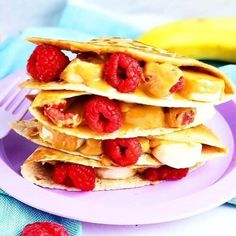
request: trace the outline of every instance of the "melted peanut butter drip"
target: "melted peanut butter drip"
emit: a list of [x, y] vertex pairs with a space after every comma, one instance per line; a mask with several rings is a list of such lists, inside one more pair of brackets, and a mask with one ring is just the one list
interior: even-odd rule
[[[169, 63], [145, 62], [143, 68], [143, 80], [133, 93], [134, 94], [140, 97], [165, 98], [167, 97], [171, 99], [181, 100], [186, 99], [197, 101], [204, 101], [206, 102], [219, 100], [224, 93], [225, 83], [224, 81], [212, 75], [192, 70], [188, 70], [180, 68]], [[102, 57], [101, 54], [99, 57], [79, 58], [75, 58], [65, 69], [60, 76], [61, 80], [71, 83], [83, 84], [93, 89], [98, 89], [105, 92], [108, 91], [115, 90], [102, 78], [103, 68], [106, 56]], [[180, 77], [184, 77], [184, 87], [179, 91], [174, 92], [170, 97], [170, 88], [177, 83]]]

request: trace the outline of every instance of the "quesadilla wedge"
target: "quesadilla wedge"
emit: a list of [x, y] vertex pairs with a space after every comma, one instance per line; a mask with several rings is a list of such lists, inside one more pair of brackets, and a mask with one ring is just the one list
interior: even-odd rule
[[[136, 166], [136, 168], [120, 167], [105, 166], [101, 161], [88, 159], [80, 156], [77, 156], [61, 152], [51, 149], [40, 147], [25, 161], [21, 168], [21, 172], [24, 178], [40, 186], [49, 188], [62, 189], [70, 191], [87, 191], [91, 190], [96, 191], [101, 190], [122, 189], [139, 187], [152, 184], [156, 184], [164, 180], [175, 180], [183, 178], [190, 172], [202, 166], [205, 163], [204, 158], [194, 166], [190, 168], [175, 169], [165, 165], [158, 165], [151, 168], [148, 166]], [[84, 171], [89, 179], [84, 181], [87, 183], [80, 182], [74, 172], [75, 170]], [[57, 176], [58, 172], [63, 167], [66, 171], [66, 175], [63, 180]], [[153, 180], [153, 176], [149, 174], [154, 172], [159, 173], [158, 180]], [[81, 175], [81, 171], [78, 176], [82, 179]], [[171, 176], [170, 173], [174, 173], [174, 176]]]
[[90, 138], [99, 139], [127, 138], [132, 137], [152, 135], [159, 135], [195, 126], [211, 118], [215, 112], [214, 107], [210, 106], [206, 106], [194, 108], [166, 108], [146, 105], [123, 102], [117, 100], [113, 100], [100, 96], [88, 94], [84, 92], [70, 91], [42, 91], [37, 95], [29, 109], [30, 113], [41, 123], [47, 127], [51, 127], [59, 132], [80, 138], [88, 139]]
[[[207, 104], [219, 104], [231, 99], [235, 92], [233, 84], [227, 76], [214, 67], [207, 64], [172, 53], [149, 46], [133, 40], [121, 38], [107, 38], [95, 39], [88, 42], [78, 42], [52, 39], [36, 38], [28, 38], [28, 41], [40, 45], [50, 45], [74, 53], [75, 58], [62, 68], [60, 75], [54, 78], [45, 80], [38, 76], [32, 76], [33, 73], [29, 73], [29, 79], [21, 86], [45, 90], [72, 90], [81, 91], [128, 102], [157, 106], [168, 107], [195, 107]], [[29, 59], [31, 65], [33, 59]], [[29, 71], [35, 72], [35, 68]]]
[[[130, 166], [130, 168], [137, 168], [137, 166], [156, 166], [165, 164], [174, 168], [181, 168], [192, 167], [198, 163], [212, 159], [226, 154], [227, 150], [218, 137], [209, 129], [203, 125], [199, 125], [199, 126], [164, 135], [156, 136], [141, 137], [135, 138], [141, 147], [141, 152], [139, 157], [138, 155], [135, 165]], [[60, 133], [57, 131], [49, 129], [40, 125], [38, 121], [34, 120], [25, 121], [19, 121], [13, 125], [13, 129], [19, 134], [33, 142], [42, 146], [59, 150], [71, 154], [76, 155], [93, 160], [100, 161], [105, 167], [112, 166], [119, 166], [123, 163], [117, 163], [111, 153], [107, 152], [105, 147], [107, 140], [85, 139], [78, 138]], [[111, 144], [109, 146], [111, 149]]]

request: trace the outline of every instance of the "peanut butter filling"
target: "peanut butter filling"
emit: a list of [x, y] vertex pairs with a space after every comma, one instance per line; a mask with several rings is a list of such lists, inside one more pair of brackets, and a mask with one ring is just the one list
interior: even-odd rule
[[[190, 142], [182, 142], [166, 140], [159, 139], [158, 137], [151, 137], [145, 138], [140, 136], [138, 139], [142, 149], [142, 155], [147, 154], [156, 159], [161, 163], [170, 166], [174, 168], [184, 168], [193, 166], [197, 163], [202, 161], [201, 160], [202, 144], [198, 143]], [[102, 144], [102, 140], [88, 139], [82, 139], [71, 136], [64, 134], [59, 133], [51, 129], [41, 126], [39, 132], [40, 137], [46, 142], [50, 143], [54, 147], [62, 150], [75, 151], [84, 155], [88, 157], [91, 156], [96, 156], [100, 157], [102, 163], [106, 166], [110, 166], [110, 160], [103, 153]]]
[[[91, 139], [83, 139], [72, 136], [58, 132], [47, 127], [47, 128], [41, 125], [40, 126], [39, 131], [39, 135], [43, 140], [44, 141], [51, 144], [54, 148], [71, 151], [77, 151], [87, 156], [100, 156], [103, 154], [102, 147], [102, 142], [101, 140]], [[139, 141], [141, 145], [143, 153], [149, 153], [150, 151], [149, 139], [147, 138], [138, 138]]]
[[[119, 105], [121, 110], [123, 119], [121, 128], [127, 129], [127, 130], [138, 127], [143, 130], [149, 129], [162, 128], [176, 128], [183, 127], [193, 122], [194, 122], [197, 112], [196, 108], [166, 108], [147, 105], [128, 103], [124, 102], [116, 101]], [[81, 96], [62, 100], [63, 104], [66, 104], [63, 109], [56, 108], [59, 112], [63, 111], [64, 115], [59, 114], [59, 115], [55, 113], [55, 118], [47, 115], [47, 107], [55, 108], [54, 104], [50, 104], [46, 105], [46, 113], [45, 110], [45, 105], [41, 112], [45, 114], [44, 115], [49, 117], [52, 123], [53, 123], [59, 127], [63, 127], [74, 128], [80, 126], [87, 126], [84, 117], [84, 107], [85, 103], [89, 97], [90, 96], [86, 95]], [[56, 102], [56, 106], [60, 106], [60, 101]], [[65, 115], [69, 113], [71, 115]]]
[[[211, 102], [219, 100], [224, 95], [225, 85], [224, 81], [212, 75], [193, 70], [180, 68], [169, 63], [143, 62], [142, 63], [143, 80], [133, 93], [140, 96], [147, 97], [164, 98], [170, 96], [170, 99], [175, 98], [183, 98], [195, 101]], [[91, 88], [98, 89], [103, 92], [113, 89], [103, 78], [103, 68], [105, 61], [106, 55], [100, 55], [95, 58], [91, 57], [87, 58], [82, 56], [71, 61], [70, 63], [60, 75], [61, 80], [71, 83], [81, 83], [86, 85]], [[181, 89], [171, 93], [170, 90], [178, 81], [183, 76], [183, 86]]]

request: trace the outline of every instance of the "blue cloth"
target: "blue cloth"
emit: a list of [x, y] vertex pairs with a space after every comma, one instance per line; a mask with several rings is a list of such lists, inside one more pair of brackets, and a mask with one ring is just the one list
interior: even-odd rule
[[35, 222], [40, 222], [47, 221], [59, 223], [65, 227], [71, 236], [77, 236], [81, 235], [81, 224], [77, 221], [68, 219], [50, 214], [37, 210], [18, 201], [0, 190], [0, 235], [5, 236], [20, 236], [23, 229], [25, 225]]
[[232, 80], [235, 85], [236, 85], [236, 65], [234, 64], [230, 64], [232, 65], [228, 65], [220, 67], [219, 69], [224, 73]]
[[107, 16], [98, 11], [89, 9], [90, 8], [79, 6], [67, 5], [57, 26], [53, 27], [45, 27], [29, 28], [25, 30], [19, 35], [14, 35], [8, 38], [2, 43], [0, 45], [0, 79], [19, 68], [24, 68], [27, 60], [32, 51], [35, 46], [25, 41], [26, 38], [32, 36], [66, 39], [71, 39], [80, 41], [87, 40], [98, 37], [113, 36], [121, 36], [131, 38], [137, 38], [142, 32], [141, 30], [124, 22]]

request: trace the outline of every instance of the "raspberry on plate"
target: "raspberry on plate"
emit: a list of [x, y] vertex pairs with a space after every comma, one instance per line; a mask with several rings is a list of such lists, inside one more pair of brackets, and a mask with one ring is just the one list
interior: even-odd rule
[[177, 180], [181, 179], [187, 175], [189, 170], [189, 168], [176, 169], [168, 166], [166, 165], [164, 165], [158, 168], [149, 168], [145, 170], [142, 174], [143, 174], [143, 178], [150, 181], [154, 181], [169, 180]]
[[34, 50], [30, 57], [29, 58], [27, 64], [27, 71], [33, 78], [42, 82], [47, 82], [54, 81], [58, 79], [60, 74], [69, 63], [70, 62], [68, 57], [58, 48], [54, 46], [48, 45], [38, 45]]
[[103, 71], [103, 74], [104, 78], [107, 82], [109, 84], [120, 92], [122, 93], [126, 93], [133, 92], [137, 87], [141, 81], [142, 75], [142, 69], [140, 65], [139, 66], [139, 62], [130, 56], [123, 53], [113, 53], [105, 63]]
[[25, 226], [21, 234], [21, 236], [69, 236], [69, 235], [65, 228], [61, 225], [57, 223], [51, 222], [34, 222], [36, 223], [29, 224]]
[[70, 187], [75, 187], [83, 191], [90, 191], [94, 189], [95, 185], [96, 178], [96, 174], [94, 168], [77, 164], [67, 163], [60, 163], [55, 165], [53, 173], [53, 181], [58, 184], [63, 184]]
[[93, 130], [98, 132], [111, 133], [117, 130], [121, 127], [122, 123], [122, 113], [119, 104], [115, 101], [109, 99], [105, 97], [99, 96], [94, 96], [88, 100], [85, 104], [84, 115], [85, 120], [88, 126]]
[[112, 161], [118, 165], [123, 167], [135, 164], [142, 153], [142, 149], [140, 144], [137, 138], [124, 138], [126, 139], [119, 138], [121, 139], [108, 140], [104, 140], [103, 143], [103, 148], [104, 152], [107, 156], [111, 158]]

